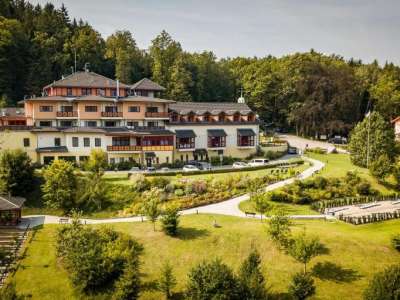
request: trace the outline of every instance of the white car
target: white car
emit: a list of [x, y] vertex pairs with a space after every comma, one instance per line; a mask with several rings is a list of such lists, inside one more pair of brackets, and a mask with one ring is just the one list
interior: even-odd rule
[[141, 171], [139, 167], [132, 167], [130, 170], [130, 172], [140, 172]]
[[199, 171], [200, 169], [197, 167], [193, 165], [185, 165], [182, 170], [185, 172]]
[[267, 159], [257, 158], [259, 159], [254, 159], [249, 162], [248, 165], [253, 167], [258, 166], [263, 166], [267, 164], [269, 160]]
[[160, 171], [162, 172], [166, 172], [170, 171], [170, 168], [166, 167], [163, 167], [163, 169], [162, 167]]
[[244, 162], [240, 162], [240, 161], [238, 162], [234, 162], [232, 166], [232, 168], [243, 168], [248, 167], [248, 164]]

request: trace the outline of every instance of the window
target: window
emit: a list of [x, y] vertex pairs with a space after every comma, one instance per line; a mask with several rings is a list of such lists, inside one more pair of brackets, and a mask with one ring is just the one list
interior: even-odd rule
[[84, 137], [83, 141], [84, 147], [90, 147], [90, 138], [86, 137]]
[[67, 96], [72, 96], [72, 88], [67, 88]]
[[84, 126], [89, 127], [97, 127], [97, 121], [86, 121], [85, 123], [86, 125]]
[[115, 158], [110, 158], [110, 164], [115, 164]]
[[60, 121], [60, 127], [71, 127], [73, 126], [73, 122], [71, 121]]
[[129, 106], [128, 111], [131, 112], [140, 112], [140, 106]]
[[60, 107], [62, 113], [63, 112], [73, 112], [73, 106], [70, 105], [66, 106], [64, 105]]
[[128, 146], [130, 145], [130, 141], [129, 137], [112, 137], [112, 146]]
[[54, 138], [54, 144], [56, 147], [60, 147], [61, 145], [61, 139], [59, 138]]
[[91, 93], [91, 89], [89, 88], [82, 88], [81, 90], [81, 94], [84, 96], [92, 94]]
[[151, 122], [147, 122], [147, 126], [150, 127], [158, 127], [158, 122], [156, 121], [149, 121]]
[[97, 90], [97, 95], [104, 96], [105, 96], [105, 89], [100, 88], [98, 89]]
[[29, 147], [30, 145], [30, 139], [29, 138], [25, 138], [24, 137], [23, 142], [24, 147]]
[[128, 121], [127, 124], [128, 127], [138, 127], [139, 126], [139, 122], [137, 121]]
[[52, 122], [50, 121], [40, 121], [39, 124], [40, 127], [50, 127], [52, 126]]
[[53, 110], [53, 106], [40, 106], [40, 112], [52, 112]]
[[95, 147], [101, 147], [101, 138], [95, 138]]
[[75, 147], [79, 147], [79, 138], [77, 137], [72, 137], [72, 146]]
[[158, 112], [158, 107], [147, 107], [146, 111], [151, 113], [155, 113]]
[[116, 127], [116, 122], [114, 121], [105, 121], [104, 124], [105, 127]]
[[117, 106], [106, 106], [105, 108], [105, 112], [118, 112], [118, 110]]
[[86, 107], [85, 105], [85, 112], [97, 112], [97, 106], [91, 106], [87, 105]]
[[117, 95], [117, 90], [115, 89], [111, 89], [111, 95], [112, 97], [116, 97]]

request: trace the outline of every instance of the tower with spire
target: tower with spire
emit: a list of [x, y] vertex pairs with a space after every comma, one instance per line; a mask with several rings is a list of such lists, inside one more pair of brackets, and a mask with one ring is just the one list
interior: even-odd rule
[[245, 98], [243, 96], [243, 88], [241, 88], [240, 91], [240, 96], [237, 101], [239, 103], [245, 103]]

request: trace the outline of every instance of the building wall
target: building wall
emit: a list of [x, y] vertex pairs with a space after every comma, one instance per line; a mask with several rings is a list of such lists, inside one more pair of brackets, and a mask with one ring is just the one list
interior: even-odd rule
[[[38, 162], [38, 157], [36, 152], [37, 144], [37, 135], [29, 131], [13, 131], [5, 130], [0, 132], [0, 149], [9, 149], [11, 150], [20, 149], [27, 152], [28, 156], [31, 158], [32, 162]], [[24, 147], [24, 138], [29, 138], [29, 147]]]

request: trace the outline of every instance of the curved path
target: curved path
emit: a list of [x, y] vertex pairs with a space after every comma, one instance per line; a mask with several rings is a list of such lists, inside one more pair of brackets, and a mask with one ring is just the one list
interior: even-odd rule
[[[217, 214], [241, 217], [247, 217], [239, 208], [239, 204], [244, 201], [249, 200], [249, 194], [245, 194], [219, 203], [211, 204], [194, 208], [182, 210], [180, 214], [185, 215], [201, 213], [206, 214]], [[321, 169], [326, 165], [322, 162], [311, 158], [303, 157], [306, 160], [312, 163], [312, 166], [304, 171], [295, 178], [294, 177], [274, 183], [265, 187], [264, 191], [271, 191], [292, 183], [297, 179], [301, 180], [309, 177]], [[60, 217], [45, 215], [33, 215], [29, 216], [23, 216], [21, 226], [25, 227], [29, 223], [32, 227], [44, 224], [56, 224], [60, 223]], [[144, 220], [146, 218], [139, 217], [134, 217], [113, 218], [103, 219], [81, 219], [86, 224], [99, 224], [125, 222], [139, 222]], [[328, 216], [322, 215], [292, 215], [291, 218], [306, 219], [324, 219]]]

